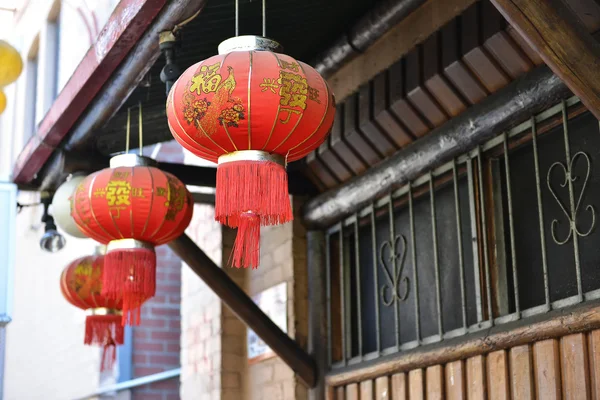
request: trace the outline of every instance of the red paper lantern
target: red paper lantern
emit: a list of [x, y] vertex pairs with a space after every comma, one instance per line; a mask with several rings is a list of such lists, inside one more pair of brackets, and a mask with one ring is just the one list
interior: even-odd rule
[[217, 174], [215, 215], [219, 222], [238, 229], [238, 236], [234, 246], [233, 265], [257, 268], [259, 261], [260, 226], [285, 223], [293, 219], [289, 197], [286, 169], [287, 163], [302, 158], [322, 144], [332, 127], [335, 111], [335, 100], [326, 82], [313, 68], [286, 55], [277, 53], [280, 47], [276, 42], [255, 36], [243, 36], [227, 40], [219, 46], [219, 54], [194, 65], [185, 71], [171, 89], [167, 102], [167, 116], [171, 133], [181, 145], [199, 157], [218, 163]]
[[121, 345], [124, 341], [123, 327], [121, 323], [122, 307], [122, 299], [111, 299], [102, 295], [102, 277], [105, 257], [100, 255], [79, 258], [69, 264], [61, 274], [60, 283], [61, 292], [67, 301], [73, 305], [86, 311], [85, 333], [84, 344], [89, 345], [100, 345], [104, 347], [101, 369], [112, 368], [116, 355], [116, 345]]
[[103, 280], [103, 294], [113, 299], [123, 295], [124, 322], [138, 325], [141, 304], [155, 294], [156, 282], [156, 258], [154, 246], [165, 244], [181, 235], [189, 224], [193, 211], [193, 199], [185, 185], [176, 177], [153, 166], [155, 162], [151, 159], [131, 154], [124, 154], [112, 158], [110, 168], [99, 171], [87, 177], [76, 190], [72, 200], [72, 215], [79, 228], [89, 237], [103, 244], [107, 244], [106, 264]]

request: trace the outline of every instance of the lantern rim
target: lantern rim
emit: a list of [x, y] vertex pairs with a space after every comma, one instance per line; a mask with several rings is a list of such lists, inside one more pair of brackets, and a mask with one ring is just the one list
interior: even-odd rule
[[104, 307], [99, 307], [95, 308], [91, 308], [86, 310], [86, 316], [100, 316], [115, 315], [122, 316], [122, 311], [117, 309]]
[[279, 53], [283, 53], [283, 46], [277, 41], [265, 37], [253, 35], [241, 35], [243, 36], [238, 36], [227, 39], [218, 45], [218, 54], [221, 55], [236, 51], [269, 51]]
[[282, 166], [285, 167], [286, 163], [285, 158], [279, 154], [266, 152], [267, 151], [253, 150], [239, 150], [241, 151], [236, 151], [219, 156], [218, 161], [218, 165], [224, 164], [229, 162], [242, 161], [256, 161], [267, 162], [265, 161], [273, 162]]
[[108, 252], [119, 250], [134, 249], [148, 249], [154, 251], [154, 246], [150, 243], [130, 238], [125, 239], [113, 240], [108, 243], [106, 250]]
[[110, 159], [110, 168], [126, 167], [149, 166], [153, 167], [157, 166], [157, 162], [151, 158], [134, 154], [122, 154], [114, 156]]

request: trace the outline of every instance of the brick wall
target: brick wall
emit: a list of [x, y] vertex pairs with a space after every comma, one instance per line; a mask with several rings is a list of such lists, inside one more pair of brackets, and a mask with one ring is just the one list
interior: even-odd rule
[[[293, 198], [292, 202], [296, 219], [291, 223], [279, 226], [263, 228], [261, 232], [261, 262], [258, 270], [248, 271], [247, 286], [247, 291], [251, 296], [282, 282], [287, 282], [288, 320], [288, 335], [296, 340], [302, 347], [306, 348], [308, 328], [308, 296], [306, 258], [306, 233], [300, 222], [298, 213], [302, 203], [300, 198]], [[306, 387], [300, 383], [291, 369], [280, 359], [276, 357], [248, 366], [246, 395], [245, 399], [250, 400], [274, 399], [291, 400], [305, 400], [309, 396]]]
[[[221, 377], [220, 373], [221, 365], [221, 301], [187, 265], [183, 265], [181, 290], [182, 296], [181, 308], [182, 312], [182, 341], [181, 362], [182, 366], [180, 398], [188, 400], [192, 399], [209, 400], [220, 398]], [[205, 252], [218, 265], [222, 265], [222, 242], [221, 227], [214, 219], [214, 206], [196, 204], [194, 211], [194, 216], [191, 223], [186, 232]]]
[[[164, 244], [156, 248], [157, 260], [157, 286], [156, 295], [142, 306], [142, 320], [141, 325], [133, 328], [133, 340], [132, 365], [134, 378], [157, 373], [180, 367], [180, 342], [181, 330], [180, 325], [181, 319], [180, 310], [181, 260]], [[179, 398], [179, 381], [177, 378], [155, 383], [132, 390], [132, 400], [175, 400]]]
[[[303, 400], [307, 398], [307, 390], [296, 378], [292, 370], [276, 357], [248, 366], [246, 343], [246, 327], [192, 272], [184, 268], [182, 291], [182, 308], [183, 322], [181, 396], [182, 400], [293, 400]], [[305, 233], [299, 221], [281, 226], [263, 228], [261, 234], [261, 266], [256, 270], [239, 269], [224, 267], [228, 275], [251, 296], [284, 281], [288, 283], [288, 333], [306, 347], [307, 329], [307, 294]], [[196, 205], [194, 219], [198, 218], [187, 232], [206, 253], [219, 265], [227, 265], [236, 231], [217, 226], [214, 221], [214, 208]], [[293, 203], [295, 211], [299, 209], [300, 201], [296, 199]]]
[[[157, 262], [157, 280], [156, 295], [142, 306], [142, 325], [133, 328], [132, 366], [133, 378], [140, 377], [173, 369], [180, 367], [181, 311], [180, 305], [181, 299], [182, 263], [178, 256], [172, 252], [168, 246], [164, 245], [156, 248]], [[133, 389], [131, 399], [136, 400], [174, 400], [179, 399], [179, 378], [174, 378]], [[162, 143], [156, 159], [160, 161], [179, 163], [184, 161], [183, 150], [175, 141]], [[150, 155], [153, 146], [143, 153]]]

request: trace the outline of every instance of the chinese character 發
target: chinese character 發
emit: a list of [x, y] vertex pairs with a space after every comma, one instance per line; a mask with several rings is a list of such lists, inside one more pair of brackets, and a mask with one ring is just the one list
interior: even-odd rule
[[277, 82], [281, 85], [279, 93], [281, 97], [280, 104], [284, 106], [297, 107], [304, 109], [306, 109], [306, 101], [308, 90], [307, 80], [300, 75], [288, 72], [280, 71], [280, 76]]

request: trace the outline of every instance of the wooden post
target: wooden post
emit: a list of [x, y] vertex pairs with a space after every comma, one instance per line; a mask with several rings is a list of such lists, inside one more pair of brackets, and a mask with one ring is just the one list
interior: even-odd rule
[[600, 118], [600, 77], [597, 72], [600, 65], [600, 44], [587, 31], [583, 23], [567, 4], [562, 0], [492, 0], [496, 7], [539, 54], [543, 60], [566, 84], [581, 100], [584, 105], [598, 118]]
[[308, 387], [313, 388], [316, 384], [316, 369], [314, 360], [293, 340], [274, 323], [233, 280], [206, 255], [186, 234], [169, 243], [169, 247], [219, 296], [228, 307], [274, 351], [298, 376]]
[[309, 231], [307, 234], [307, 246], [309, 289], [309, 325], [308, 346], [310, 354], [312, 354], [317, 364], [318, 377], [316, 386], [309, 393], [309, 400], [324, 400], [325, 396], [324, 373], [327, 369], [327, 330], [326, 311], [327, 303], [325, 282], [326, 282], [325, 237], [323, 231]]

